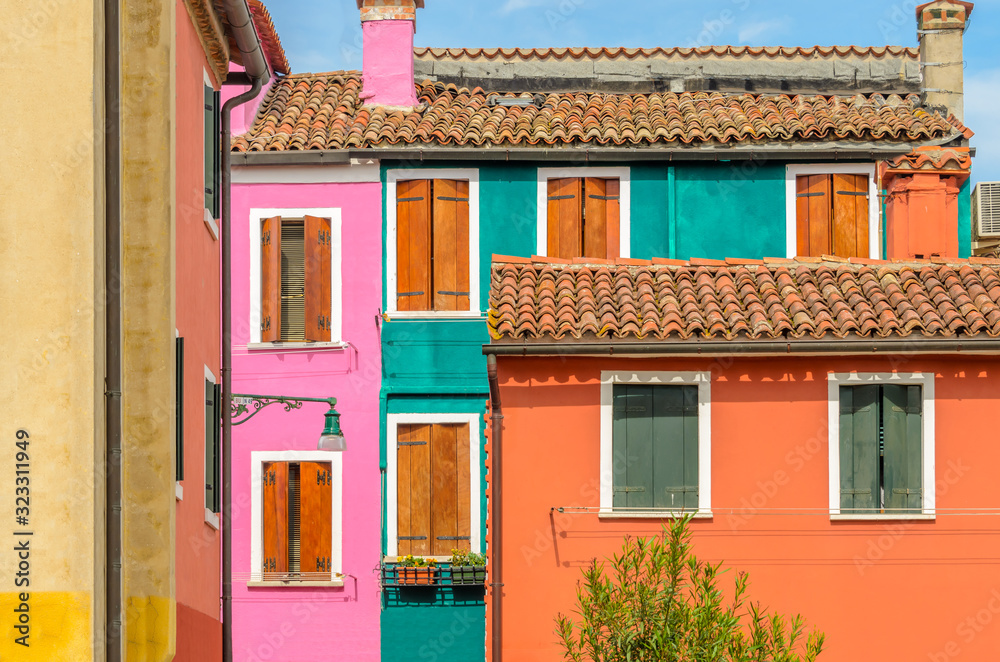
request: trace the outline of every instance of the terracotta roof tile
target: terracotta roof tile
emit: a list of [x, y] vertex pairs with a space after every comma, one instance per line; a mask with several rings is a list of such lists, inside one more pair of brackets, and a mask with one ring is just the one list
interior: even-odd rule
[[467, 147], [577, 145], [624, 146], [694, 146], [700, 144], [819, 142], [842, 140], [904, 142], [939, 138], [960, 132], [961, 124], [923, 108], [917, 95], [801, 96], [740, 94], [728, 95], [716, 92], [657, 93], [649, 94], [564, 93], [546, 95], [540, 106], [490, 106], [487, 92], [426, 81], [416, 87], [421, 106], [409, 112], [362, 105], [360, 96], [362, 85], [360, 72], [333, 73], [289, 75], [274, 82], [249, 133], [235, 138], [233, 148], [242, 152], [425, 146]]
[[695, 338], [736, 339], [783, 339], [909, 336], [1000, 336], [1000, 274], [996, 264], [966, 261], [854, 264], [827, 261], [774, 264], [669, 265], [658, 262], [644, 266], [629, 265], [493, 262], [489, 320], [492, 338], [523, 341], [572, 339], [593, 340], [685, 340]]
[[249, 6], [253, 20], [268, 60], [276, 73], [283, 75], [289, 74], [291, 69], [276, 29], [269, 13], [261, 0], [249, 0]]

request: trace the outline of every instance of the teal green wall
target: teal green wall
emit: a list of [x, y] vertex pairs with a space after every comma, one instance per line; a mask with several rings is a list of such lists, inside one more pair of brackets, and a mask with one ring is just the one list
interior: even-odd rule
[[[381, 615], [381, 637], [382, 661], [471, 662], [485, 659], [485, 607], [482, 601], [482, 589], [407, 588], [384, 590], [383, 603], [384, 609]], [[450, 604], [444, 607], [439, 601], [446, 597]], [[479, 604], [470, 604], [476, 596]]]
[[972, 250], [971, 191], [971, 178], [968, 178], [961, 187], [958, 200], [958, 227], [959, 249], [959, 257], [966, 258], [971, 256]]

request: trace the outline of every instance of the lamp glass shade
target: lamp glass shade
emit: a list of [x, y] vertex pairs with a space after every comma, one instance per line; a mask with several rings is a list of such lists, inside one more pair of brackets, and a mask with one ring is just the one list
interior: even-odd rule
[[346, 444], [343, 433], [340, 428], [339, 421], [340, 415], [331, 404], [330, 410], [325, 415], [325, 423], [323, 431], [318, 442], [318, 449], [326, 451], [342, 452], [346, 450]]

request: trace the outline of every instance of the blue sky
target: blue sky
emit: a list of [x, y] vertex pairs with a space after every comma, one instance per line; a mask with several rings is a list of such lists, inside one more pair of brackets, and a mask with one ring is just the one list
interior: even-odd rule
[[[808, 0], [700, 0], [693, 2], [674, 0], [426, 0], [424, 9], [418, 11], [415, 45], [440, 47], [679, 46], [722, 44], [765, 46], [858, 45], [917, 45], [915, 14], [916, 0]], [[294, 72], [316, 72], [361, 68], [361, 34], [356, 0], [264, 0], [271, 13]], [[978, 133], [972, 143], [979, 150], [973, 171], [975, 181], [1000, 180], [1000, 127], [996, 109], [1000, 103], [1000, 63], [995, 46], [1000, 40], [1000, 0], [979, 0], [966, 35], [966, 124]]]

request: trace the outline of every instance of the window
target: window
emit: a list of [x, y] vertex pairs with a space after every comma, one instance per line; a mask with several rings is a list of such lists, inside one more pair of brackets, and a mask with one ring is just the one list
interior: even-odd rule
[[204, 196], [206, 213], [213, 219], [219, 218], [219, 199], [221, 172], [221, 155], [220, 142], [221, 138], [220, 113], [220, 95], [207, 83], [204, 87]]
[[330, 219], [307, 215], [300, 219], [275, 216], [264, 220], [261, 235], [261, 338], [263, 342], [330, 342], [332, 335], [331, 270], [332, 236]]
[[478, 494], [482, 493], [479, 484], [479, 451], [478, 416], [474, 414], [400, 414], [389, 416], [387, 434], [391, 442], [387, 475], [388, 481], [388, 556], [412, 555], [450, 557], [453, 549], [480, 551]]
[[878, 234], [879, 220], [879, 201], [874, 186], [874, 166], [859, 164], [842, 166], [819, 165], [788, 166], [786, 171], [787, 219], [787, 257], [834, 255], [840, 257], [876, 258], [880, 255]]
[[388, 169], [386, 177], [386, 309], [389, 314], [404, 317], [480, 317], [478, 226], [479, 222], [478, 171], [474, 169], [431, 169]]
[[614, 259], [620, 257], [630, 257], [630, 169], [626, 167], [539, 168], [538, 173], [538, 255], [569, 259], [576, 258]]
[[710, 515], [710, 373], [638, 373], [603, 372], [602, 377], [602, 441], [601, 516], [655, 517], [670, 513], [693, 512], [702, 515]]
[[547, 216], [547, 256], [561, 258], [586, 257], [604, 259], [614, 259], [619, 257], [620, 213], [620, 184], [618, 179], [607, 179], [591, 177], [579, 178], [554, 178], [548, 180]]
[[469, 181], [436, 179], [399, 181], [396, 190], [396, 261], [396, 308], [400, 311], [468, 311], [470, 306], [469, 247]]
[[[209, 513], [216, 514], [220, 512], [220, 443], [221, 421], [221, 389], [213, 379], [206, 378], [204, 391], [205, 397], [204, 411], [205, 415], [205, 463], [204, 467], [205, 481], [205, 499], [206, 517]], [[211, 377], [211, 374], [206, 367], [206, 377]]]
[[301, 586], [319, 583], [323, 586], [342, 586], [342, 454], [323, 451], [252, 451], [251, 456], [251, 532], [249, 585], [284, 583]]
[[834, 515], [853, 517], [862, 516], [904, 517], [933, 514], [933, 376], [919, 374], [907, 376], [888, 374], [850, 375], [830, 375], [831, 423], [831, 510]]
[[179, 482], [184, 479], [184, 449], [183, 436], [184, 420], [183, 412], [184, 394], [184, 341], [183, 337], [176, 337], [175, 342], [175, 481]]

